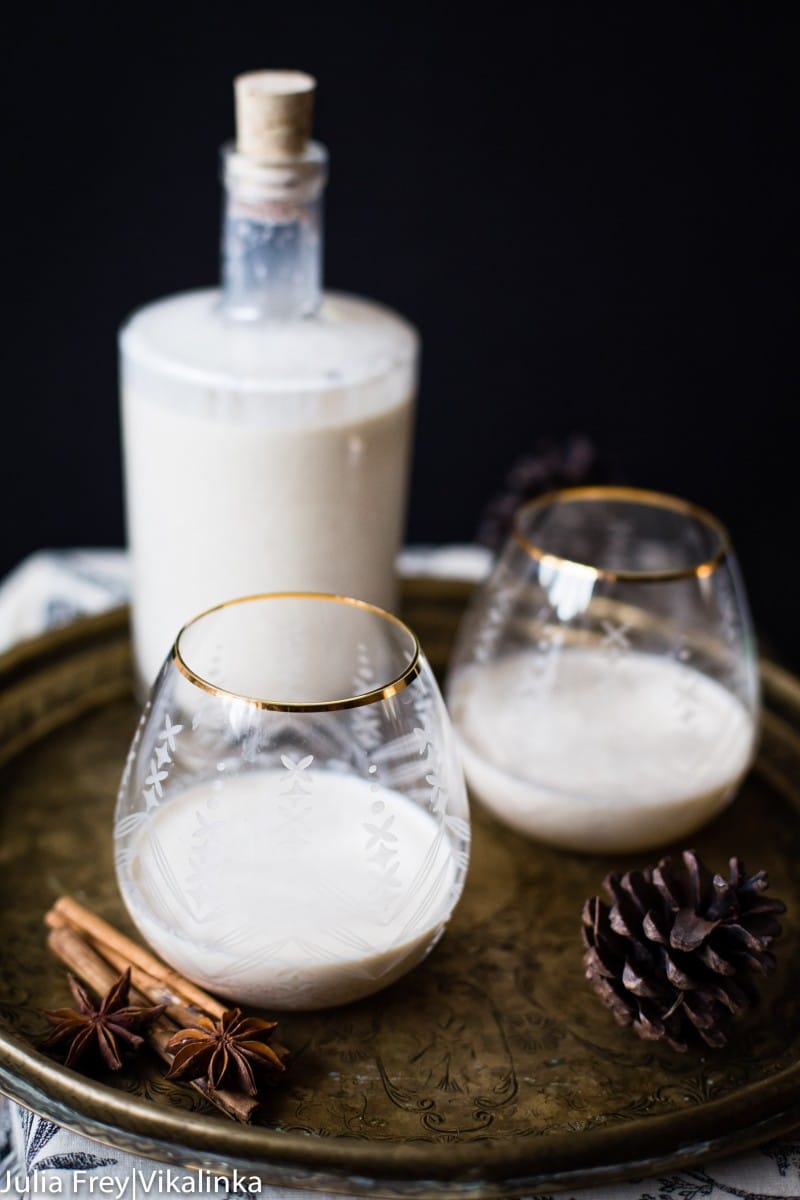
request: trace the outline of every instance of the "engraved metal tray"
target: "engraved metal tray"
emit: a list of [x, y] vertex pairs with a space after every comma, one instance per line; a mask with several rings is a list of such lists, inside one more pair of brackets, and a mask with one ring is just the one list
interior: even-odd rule
[[[112, 870], [111, 823], [118, 778], [138, 714], [131, 696], [130, 658], [124, 612], [91, 619], [26, 645], [0, 659], [0, 1022], [0, 1090], [45, 1116], [119, 1149], [214, 1172], [259, 1174], [268, 1183], [377, 1196], [514, 1196], [640, 1176], [757, 1144], [800, 1125], [800, 682], [769, 663], [762, 664], [766, 706], [761, 753], [735, 805], [694, 841], [699, 851], [719, 870], [732, 852], [769, 871], [773, 890], [789, 904], [776, 975], [762, 986], [763, 1003], [744, 1020], [733, 1044], [725, 1051], [680, 1055], [619, 1030], [583, 980], [579, 929], [582, 901], [598, 889], [609, 860], [567, 855], [518, 839], [475, 807], [473, 857], [464, 897], [442, 942], [425, 963], [405, 979], [365, 1002], [321, 1013], [282, 1015], [281, 1040], [295, 1051], [291, 1076], [269, 1098], [259, 1125], [239, 1126], [222, 1116], [189, 1087], [167, 1084], [155, 1057], [101, 1083], [67, 1070], [35, 1050], [45, 1026], [38, 1011], [66, 1000], [64, 970], [46, 951], [42, 915], [57, 895], [67, 891], [129, 931]], [[417, 580], [406, 586], [405, 613], [438, 670], [443, 668], [468, 586]], [[613, 862], [615, 868], [645, 861], [639, 857]]]

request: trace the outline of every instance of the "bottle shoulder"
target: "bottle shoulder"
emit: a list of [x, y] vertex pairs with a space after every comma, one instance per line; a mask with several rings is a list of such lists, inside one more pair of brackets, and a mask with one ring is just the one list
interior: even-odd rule
[[120, 348], [124, 360], [145, 369], [185, 380], [248, 390], [327, 388], [350, 385], [414, 366], [420, 338], [412, 325], [394, 311], [373, 301], [342, 293], [326, 292], [320, 310], [311, 317], [282, 322], [245, 322], [232, 319], [223, 312], [219, 289], [199, 289], [164, 297], [134, 312], [120, 329]]

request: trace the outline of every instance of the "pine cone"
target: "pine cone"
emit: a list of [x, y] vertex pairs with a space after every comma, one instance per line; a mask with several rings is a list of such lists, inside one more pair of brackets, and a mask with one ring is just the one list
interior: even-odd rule
[[575, 436], [560, 444], [548, 439], [539, 440], [532, 452], [517, 458], [503, 482], [502, 490], [490, 499], [482, 514], [477, 533], [477, 542], [496, 552], [501, 548], [511, 530], [514, 514], [523, 503], [545, 493], [562, 488], [601, 483], [605, 481], [605, 474], [599, 463], [595, 448], [585, 436]]
[[685, 851], [679, 864], [666, 857], [654, 868], [607, 876], [602, 886], [613, 902], [610, 908], [598, 897], [589, 898], [582, 911], [585, 977], [622, 1026], [631, 1025], [643, 1039], [663, 1039], [676, 1050], [683, 1051], [699, 1036], [708, 1046], [721, 1047], [727, 1042], [733, 1017], [746, 1010], [757, 997], [748, 973], [755, 971], [765, 975], [775, 970], [775, 959], [768, 947], [782, 929], [774, 915], [787, 911], [782, 901], [763, 898], [769, 883], [764, 870], [748, 878], [740, 858], [731, 858], [729, 881], [710, 873], [694, 851]]

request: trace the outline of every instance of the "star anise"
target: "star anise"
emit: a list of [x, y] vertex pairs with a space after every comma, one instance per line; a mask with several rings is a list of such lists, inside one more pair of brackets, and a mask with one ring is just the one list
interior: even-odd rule
[[280, 1072], [286, 1069], [282, 1060], [288, 1052], [281, 1046], [268, 1044], [278, 1023], [254, 1017], [244, 1017], [240, 1009], [226, 1010], [216, 1022], [205, 1016], [198, 1017], [197, 1026], [180, 1030], [167, 1045], [167, 1049], [176, 1054], [166, 1079], [186, 1081], [204, 1079], [213, 1090], [218, 1090], [226, 1083], [231, 1087], [240, 1089], [253, 1098], [259, 1093], [254, 1068]]
[[69, 985], [78, 1007], [77, 1010], [66, 1008], [44, 1012], [44, 1016], [55, 1027], [41, 1046], [44, 1050], [59, 1049], [61, 1054], [66, 1050], [64, 1061], [67, 1067], [76, 1067], [86, 1056], [97, 1054], [111, 1071], [121, 1069], [123, 1043], [135, 1050], [142, 1046], [143, 1040], [135, 1031], [146, 1027], [164, 1012], [164, 1006], [142, 1007], [128, 1004], [131, 976], [131, 972], [129, 967], [119, 978], [96, 1006], [80, 982], [72, 974], [68, 975]]

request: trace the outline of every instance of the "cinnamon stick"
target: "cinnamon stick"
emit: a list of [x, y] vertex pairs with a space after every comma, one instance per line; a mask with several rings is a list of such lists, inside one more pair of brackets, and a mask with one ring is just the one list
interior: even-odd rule
[[[58, 925], [48, 920], [51, 927], [47, 937], [47, 943], [52, 952], [67, 965], [74, 974], [100, 995], [104, 995], [117, 980], [117, 971], [76, 931], [67, 924]], [[243, 1123], [249, 1123], [258, 1104], [257, 1100], [240, 1093], [212, 1089], [198, 1080], [191, 1085], [228, 1116]], [[164, 1061], [171, 1065], [174, 1055], [165, 1048], [177, 1030], [186, 1026], [167, 1018], [166, 1014], [155, 1020], [146, 1032], [147, 1039]], [[151, 996], [132, 985], [131, 994], [134, 1003], [141, 1005], [151, 1000]], [[187, 1013], [189, 1025], [194, 1019], [193, 1014]]]
[[105, 945], [100, 944], [86, 934], [78, 931], [62, 914], [53, 909], [45, 915], [45, 924], [52, 930], [70, 930], [99, 954], [101, 958], [112, 965], [120, 974], [130, 968], [132, 985], [139, 992], [146, 996], [151, 1003], [164, 1005], [168, 1016], [181, 1028], [192, 1026], [199, 1012], [209, 1015], [206, 1009], [201, 1010], [183, 1005], [178, 999], [174, 991], [166, 986], [163, 982], [154, 978], [135, 965], [123, 954]]
[[[223, 1004], [169, 967], [137, 943], [128, 938], [102, 919], [69, 896], [63, 896], [57, 901], [45, 918], [46, 923], [53, 926], [52, 914], [62, 917], [69, 925], [95, 945], [106, 958], [106, 949], [112, 952], [127, 965], [138, 968], [152, 979], [161, 983], [173, 996], [173, 1000], [182, 1005], [196, 1008], [217, 1019], [227, 1010]], [[158, 1003], [167, 1002], [161, 998]]]
[[108, 947], [98, 947], [105, 959], [121, 973], [130, 967], [132, 984], [154, 1004], [165, 1004], [167, 1014], [181, 1029], [195, 1025], [198, 1014], [210, 1015], [207, 1010], [176, 1003], [174, 992], [165, 986], [162, 981], [155, 979], [127, 960], [125, 956]]

